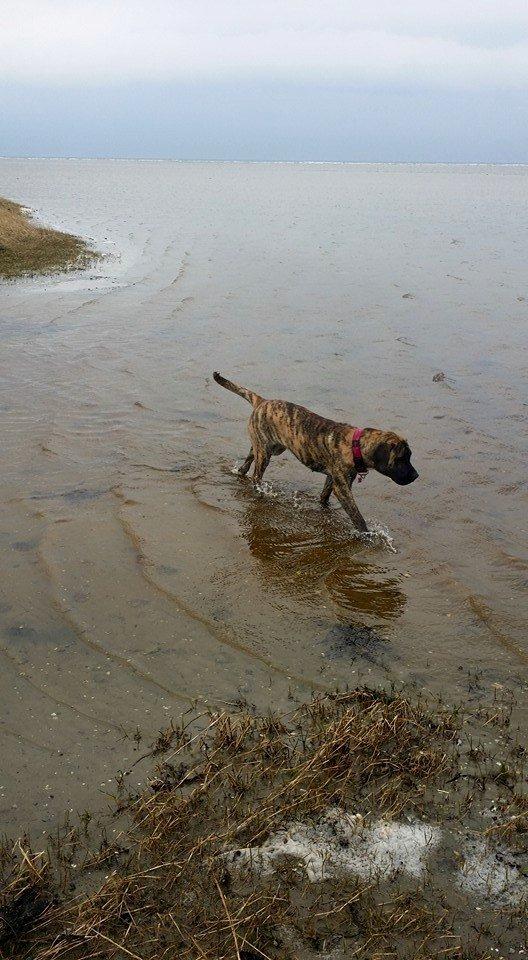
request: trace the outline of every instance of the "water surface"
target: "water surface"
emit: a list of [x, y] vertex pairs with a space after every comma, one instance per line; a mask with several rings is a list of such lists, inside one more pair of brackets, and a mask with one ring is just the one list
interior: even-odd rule
[[[143, 731], [142, 750], [164, 720], [197, 701], [223, 705], [243, 697], [263, 708], [358, 680], [409, 680], [450, 700], [470, 697], [490, 703], [503, 688], [513, 689], [526, 724], [527, 448], [526, 415], [528, 284], [526, 253], [528, 167], [204, 163], [0, 160], [1, 194], [33, 206], [45, 221], [91, 238], [108, 257], [89, 272], [0, 287], [0, 415], [2, 420], [0, 634], [2, 717], [1, 820], [7, 830], [50, 824], [60, 811], [97, 803], [135, 756], [134, 730]], [[341, 421], [396, 429], [409, 439], [421, 480], [404, 489], [373, 473], [355, 493], [361, 510], [383, 537], [358, 539], [341, 508], [319, 509], [320, 479], [286, 455], [273, 460], [266, 475], [270, 494], [258, 497], [231, 469], [249, 450], [245, 424], [250, 407], [212, 382], [213, 368], [269, 397], [285, 397]]]

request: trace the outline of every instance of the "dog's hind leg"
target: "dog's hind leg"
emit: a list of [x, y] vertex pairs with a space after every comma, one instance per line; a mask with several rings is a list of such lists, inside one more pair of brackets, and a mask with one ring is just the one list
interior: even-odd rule
[[261, 447], [254, 449], [254, 454], [255, 464], [252, 479], [255, 486], [259, 485], [266, 469], [269, 464], [271, 457], [271, 452], [269, 452], [264, 448]]
[[322, 492], [320, 496], [320, 502], [323, 507], [327, 507], [329, 502], [330, 497], [333, 489], [333, 479], [331, 476], [327, 476], [325, 482]]
[[350, 486], [348, 478], [340, 476], [333, 476], [333, 489], [336, 496], [352, 521], [358, 530], [362, 532], [367, 532], [368, 528], [366, 523], [356, 504], [354, 499], [350, 491]]
[[244, 462], [236, 472], [240, 476], [246, 476], [255, 458], [254, 459], [253, 447], [251, 447], [250, 451]]
[[275, 446], [256, 420], [255, 411], [249, 421], [248, 427], [251, 443], [251, 449], [254, 459], [254, 468], [252, 476], [253, 484], [258, 487], [262, 479], [264, 473], [274, 452]]

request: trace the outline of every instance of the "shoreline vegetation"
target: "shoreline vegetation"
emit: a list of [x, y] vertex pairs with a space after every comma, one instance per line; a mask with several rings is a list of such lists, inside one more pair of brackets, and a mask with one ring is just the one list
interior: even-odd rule
[[98, 825], [87, 812], [49, 837], [46, 848], [33, 848], [27, 838], [14, 843], [5, 840], [0, 853], [0, 957], [30, 960], [175, 960], [380, 960], [450, 958], [477, 960], [524, 955], [527, 949], [528, 838], [527, 751], [511, 728], [512, 701], [505, 695], [490, 706], [454, 709], [401, 690], [363, 687], [293, 705], [290, 713], [258, 715], [244, 702], [229, 711], [190, 712], [161, 732], [151, 749], [137, 758], [154, 764], [148, 788], [139, 794], [130, 793], [130, 772], [117, 774], [111, 814]]
[[93, 260], [101, 256], [79, 237], [42, 226], [33, 221], [30, 211], [22, 205], [7, 199], [0, 197], [0, 279], [11, 280], [30, 276], [43, 275], [84, 268]]

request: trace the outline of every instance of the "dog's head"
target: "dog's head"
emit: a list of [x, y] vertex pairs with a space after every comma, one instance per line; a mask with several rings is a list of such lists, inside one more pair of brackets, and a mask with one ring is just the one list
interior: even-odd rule
[[374, 438], [372, 446], [368, 451], [369, 465], [383, 475], [387, 476], [399, 485], [406, 485], [415, 481], [419, 475], [411, 462], [411, 450], [406, 440], [391, 432], [379, 431], [379, 437]]

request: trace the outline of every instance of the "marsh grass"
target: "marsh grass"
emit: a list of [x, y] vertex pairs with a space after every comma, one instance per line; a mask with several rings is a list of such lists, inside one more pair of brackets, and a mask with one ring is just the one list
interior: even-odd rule
[[16, 203], [0, 197], [0, 277], [6, 279], [14, 279], [30, 275], [45, 274], [84, 267], [98, 256], [81, 238], [41, 226], [33, 222], [27, 209]]
[[[400, 692], [364, 688], [318, 698], [283, 715], [256, 716], [249, 707], [186, 718], [162, 731], [149, 754], [155, 766], [148, 790], [136, 796], [127, 794], [125, 774], [116, 777], [115, 815], [102, 834], [85, 814], [75, 828], [67, 822], [41, 853], [32, 852], [27, 841], [14, 846], [5, 842], [2, 855], [4, 883], [0, 904], [0, 954], [30, 960], [125, 960], [282, 960], [414, 958], [492, 958], [523, 948], [525, 903], [478, 902], [455, 889], [441, 859], [452, 854], [441, 853], [424, 877], [414, 878], [396, 870], [361, 878], [353, 875], [310, 882], [296, 857], [285, 857], [269, 875], [250, 865], [237, 870], [225, 853], [241, 847], [255, 849], [291, 821], [314, 822], [330, 808], [340, 808], [364, 819], [456, 825], [492, 844], [502, 832], [511, 844], [511, 857], [526, 855], [527, 807], [523, 790], [525, 753], [508, 731], [509, 712], [500, 705], [479, 717], [480, 724], [502, 732], [499, 767], [496, 752], [474, 742], [463, 712], [410, 699]], [[491, 804], [496, 813], [483, 824], [481, 812]]]

